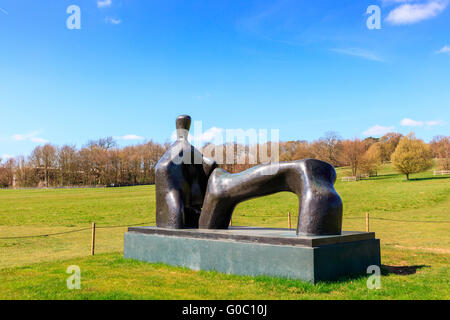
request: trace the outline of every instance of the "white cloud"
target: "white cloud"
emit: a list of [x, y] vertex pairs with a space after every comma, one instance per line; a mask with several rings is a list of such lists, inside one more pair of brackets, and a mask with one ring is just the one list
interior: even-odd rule
[[106, 19], [105, 17], [105, 22], [108, 23], [112, 24], [117, 25], [121, 23], [121, 19], [108, 17]]
[[114, 137], [117, 139], [122, 140], [145, 140], [145, 138], [144, 137], [133, 134], [126, 134], [128, 135]]
[[390, 23], [396, 25], [411, 24], [437, 16], [440, 13], [445, 9], [447, 5], [447, 1], [441, 1], [431, 1], [427, 3], [423, 4], [404, 4], [399, 6], [391, 11], [388, 15], [385, 20]]
[[12, 135], [12, 139], [16, 141], [29, 141], [37, 143], [48, 143], [49, 141], [45, 139], [36, 136], [41, 132], [36, 131], [31, 133], [25, 134], [16, 134]]
[[438, 120], [439, 121], [426, 121], [425, 124], [427, 126], [440, 126], [445, 124], [443, 122]]
[[418, 121], [407, 118], [405, 118], [401, 120], [400, 124], [403, 126], [413, 126], [411, 127], [419, 126], [423, 126], [424, 124], [424, 122], [422, 121]]
[[352, 56], [365, 59], [368, 60], [380, 62], [384, 62], [385, 60], [377, 55], [369, 51], [363, 49], [355, 48], [350, 48], [346, 49], [331, 49], [331, 51], [341, 54]]
[[362, 133], [364, 134], [362, 135], [369, 136], [382, 136], [387, 133], [395, 130], [395, 127], [393, 126], [389, 126], [389, 127], [378, 125], [376, 125], [371, 127]]
[[42, 138], [36, 137], [32, 137], [29, 139], [33, 142], [38, 143], [45, 143], [49, 142], [49, 141]]
[[213, 142], [223, 138], [224, 129], [216, 127], [212, 127], [200, 135], [194, 136], [194, 140], [201, 142]]
[[449, 53], [450, 55], [450, 47], [449, 45], [445, 45], [445, 46], [440, 49], [441, 50], [436, 51], [437, 54], [444, 53]]
[[112, 5], [112, 0], [98, 0], [97, 3], [97, 7], [100, 8], [108, 7]]
[[16, 134], [14, 134], [12, 137], [13, 140], [19, 141], [26, 140], [26, 136], [28, 135]]
[[403, 118], [400, 123], [403, 126], [416, 127], [429, 126], [427, 127], [443, 125], [444, 124], [443, 122], [438, 120], [424, 121], [418, 121], [407, 118]]
[[0, 158], [5, 159], [10, 159], [15, 157], [12, 155], [6, 154], [2, 154]]
[[390, 5], [402, 3], [411, 2], [416, 2], [419, 0], [381, 0], [382, 4], [385, 5]]

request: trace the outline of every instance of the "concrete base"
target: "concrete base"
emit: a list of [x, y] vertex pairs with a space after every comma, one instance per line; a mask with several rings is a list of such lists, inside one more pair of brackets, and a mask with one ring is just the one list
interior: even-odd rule
[[183, 229], [179, 230], [150, 227], [133, 227], [125, 234], [124, 249], [124, 257], [150, 262], [159, 262], [171, 265], [187, 267], [194, 270], [214, 270], [225, 273], [254, 276], [259, 275], [265, 275], [298, 279], [311, 282], [334, 280], [343, 276], [365, 274], [368, 266], [381, 264], [380, 257], [380, 244], [374, 233], [358, 232], [345, 232], [337, 236], [297, 236], [293, 229], [252, 228], [248, 227], [232, 227], [227, 230], [217, 230]]

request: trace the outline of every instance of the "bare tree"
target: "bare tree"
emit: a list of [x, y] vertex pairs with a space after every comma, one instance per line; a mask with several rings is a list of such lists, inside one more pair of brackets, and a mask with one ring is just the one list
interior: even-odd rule
[[432, 154], [437, 160], [438, 168], [442, 170], [450, 170], [450, 136], [435, 136], [430, 143], [430, 147]]
[[339, 158], [339, 153], [342, 147], [342, 139], [338, 133], [333, 131], [329, 131], [325, 133], [325, 136], [319, 139], [323, 144], [324, 146], [326, 161], [330, 163], [335, 166], [339, 165], [338, 156]]
[[351, 140], [345, 140], [342, 145], [342, 151], [341, 156], [342, 162], [346, 165], [350, 166], [353, 177], [357, 175], [363, 158], [363, 156], [366, 150], [365, 143], [358, 139], [359, 138], [355, 138]]
[[77, 178], [79, 174], [78, 161], [78, 155], [75, 146], [65, 145], [57, 150], [57, 158], [58, 166], [60, 174], [60, 186], [75, 185], [77, 182]]

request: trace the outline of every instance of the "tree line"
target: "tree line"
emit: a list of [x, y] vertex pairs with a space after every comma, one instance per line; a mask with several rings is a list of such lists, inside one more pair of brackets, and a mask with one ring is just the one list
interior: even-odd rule
[[0, 186], [7, 187], [53, 187], [76, 186], [119, 186], [149, 184], [154, 183], [155, 167], [159, 159], [167, 149], [168, 145], [156, 143], [152, 141], [141, 144], [119, 148], [113, 138], [110, 137], [89, 142], [79, 150], [74, 145], [65, 145], [60, 147], [49, 144], [35, 147], [28, 157], [21, 156], [2, 162], [0, 166]]
[[[57, 146], [50, 144], [35, 147], [30, 155], [0, 160], [0, 187], [54, 187], [77, 186], [121, 186], [151, 184], [155, 183], [155, 166], [170, 144], [166, 143], [162, 144], [151, 141], [131, 146], [119, 147], [112, 137], [90, 141], [79, 149], [72, 145]], [[410, 174], [426, 170], [432, 166], [432, 159], [436, 157], [439, 170], [450, 170], [450, 136], [437, 136], [428, 144], [419, 139], [412, 133], [406, 136], [392, 132], [380, 138], [370, 137], [362, 140], [357, 138], [344, 140], [335, 132], [327, 132], [322, 138], [311, 142], [299, 140], [279, 142], [279, 161], [290, 161], [308, 158], [314, 158], [329, 162], [336, 167], [348, 167], [348, 176], [375, 175], [382, 164], [392, 161], [394, 168], [405, 174], [408, 180]], [[250, 150], [252, 146], [227, 143], [222, 149], [224, 153], [231, 152], [234, 156], [233, 161], [219, 165], [230, 173], [240, 172], [263, 161], [259, 158], [250, 160]], [[211, 149], [212, 145], [205, 145], [202, 150], [214, 155]], [[265, 145], [257, 145], [257, 149], [266, 148], [270, 152], [269, 143]], [[239, 158], [246, 161], [234, 161]]]
[[[289, 161], [307, 158], [314, 158], [328, 162], [336, 167], [346, 167], [345, 175], [358, 177], [377, 175], [379, 168], [383, 165], [390, 162], [397, 171], [406, 175], [408, 181], [410, 174], [421, 172], [431, 168], [434, 164], [433, 159], [435, 157], [438, 170], [450, 170], [450, 136], [435, 136], [430, 143], [426, 143], [422, 140], [417, 138], [413, 132], [405, 136], [399, 133], [393, 132], [388, 133], [380, 138], [369, 137], [362, 140], [358, 138], [344, 140], [335, 132], [328, 132], [318, 140], [311, 142], [298, 140], [294, 141], [281, 142], [279, 146], [280, 154], [280, 161]], [[238, 172], [253, 166], [250, 164], [243, 165], [224, 165], [225, 169], [231, 172]]]

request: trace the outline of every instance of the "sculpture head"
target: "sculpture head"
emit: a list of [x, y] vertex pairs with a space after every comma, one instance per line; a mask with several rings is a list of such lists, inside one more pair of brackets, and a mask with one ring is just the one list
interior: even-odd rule
[[191, 117], [188, 115], [181, 115], [176, 118], [176, 124], [177, 138], [178, 140], [182, 139], [187, 140], [190, 127], [191, 123]]

